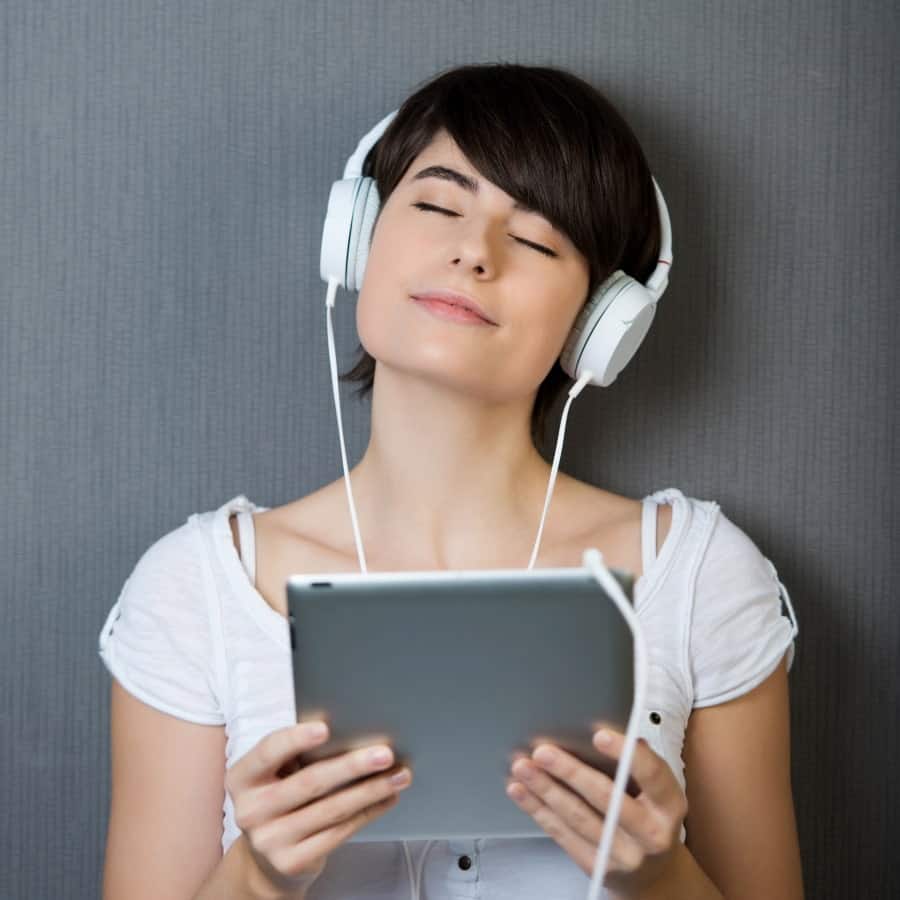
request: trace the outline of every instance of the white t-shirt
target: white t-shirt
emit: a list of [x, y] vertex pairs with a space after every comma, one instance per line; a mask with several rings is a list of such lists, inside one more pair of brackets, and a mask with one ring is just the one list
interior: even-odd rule
[[[270, 732], [296, 723], [287, 619], [271, 608], [255, 587], [255, 559], [251, 513], [266, 510], [239, 494], [215, 510], [195, 514], [147, 548], [128, 578], [99, 635], [99, 654], [108, 669], [128, 692], [157, 709], [191, 722], [225, 726], [228, 769]], [[797, 627], [788, 595], [773, 566], [751, 539], [722, 513], [716, 501], [700, 501], [670, 487], [643, 498], [642, 573], [634, 586], [635, 608], [643, 626], [648, 649], [647, 701], [639, 733], [670, 767], [685, 790], [682, 745], [690, 710], [726, 702], [751, 690], [771, 674], [787, 653], [788, 668], [792, 665]], [[485, 898], [492, 900], [539, 900], [586, 897], [590, 879], [550, 837], [431, 841], [422, 877], [422, 896], [434, 900]], [[353, 842], [334, 850], [307, 900], [394, 900], [411, 896], [402, 842]], [[231, 798], [226, 791], [223, 808], [222, 854], [239, 837]], [[656, 553], [656, 504], [673, 503], [672, 523], [658, 557]], [[242, 555], [235, 548], [227, 518], [237, 512]], [[409, 841], [413, 864], [417, 865], [427, 842]]]

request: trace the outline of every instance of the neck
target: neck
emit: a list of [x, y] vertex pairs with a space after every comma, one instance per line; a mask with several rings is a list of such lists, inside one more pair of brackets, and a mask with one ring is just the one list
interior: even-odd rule
[[551, 468], [531, 443], [530, 416], [533, 397], [503, 400], [476, 398], [378, 365], [372, 397], [371, 437], [362, 459], [350, 474], [366, 560], [372, 569], [452, 569], [502, 567], [525, 567], [537, 534]]

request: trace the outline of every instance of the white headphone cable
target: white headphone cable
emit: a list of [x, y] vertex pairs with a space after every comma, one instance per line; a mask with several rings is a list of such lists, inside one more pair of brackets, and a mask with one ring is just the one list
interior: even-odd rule
[[[646, 650], [642, 631], [638, 620], [616, 579], [607, 571], [600, 552], [593, 548], [584, 551], [583, 562], [614, 601], [629, 625], [634, 639], [635, 661], [635, 693], [620, 762], [616, 768], [613, 791], [594, 865], [588, 900], [598, 900], [619, 815], [619, 809], [630, 769], [637, 733], [638, 718], [643, 707], [646, 687]], [[343, 431], [332, 317], [338, 280], [332, 277], [328, 281], [326, 300], [326, 325], [329, 349], [329, 359], [345, 483], [361, 573], [367, 573], [367, 569], [352, 492]], [[536, 560], [561, 456], [566, 422], [571, 404], [590, 380], [593, 373], [587, 369], [571, 387], [561, 417], [545, 501], [534, 546], [527, 569], [531, 570]], [[420, 900], [420, 882], [426, 857], [435, 841], [427, 842], [414, 880], [408, 843], [404, 839], [403, 843], [413, 900]]]
[[596, 853], [591, 881], [588, 892], [588, 900], [599, 900], [614, 836], [618, 823], [621, 804], [630, 772], [640, 718], [644, 710], [648, 674], [647, 651], [643, 630], [637, 615], [618, 582], [611, 574], [603, 562], [602, 554], [595, 547], [583, 551], [583, 565], [588, 568], [615, 604], [629, 626], [633, 638], [634, 660], [634, 696], [620, 759], [617, 764], [609, 805], [604, 820], [601, 839]]
[[403, 845], [407, 866], [408, 876], [412, 890], [412, 896], [413, 900], [420, 900], [421, 881], [427, 856], [433, 845], [438, 842], [435, 840], [430, 840], [426, 843], [414, 878], [411, 857], [407, 841], [403, 840]]
[[339, 282], [333, 278], [329, 278], [326, 297], [326, 321], [330, 366], [332, 381], [334, 401], [336, 409], [343, 469], [354, 535], [361, 569], [363, 573], [367, 573], [367, 568], [358, 525], [349, 474], [340, 407], [340, 400], [337, 371], [337, 367], [332, 318], [331, 312], [334, 306], [336, 292]]

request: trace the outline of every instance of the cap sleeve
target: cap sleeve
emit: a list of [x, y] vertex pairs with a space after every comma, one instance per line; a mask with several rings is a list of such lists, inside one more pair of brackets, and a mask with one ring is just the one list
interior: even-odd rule
[[160, 538], [145, 551], [126, 580], [118, 598], [108, 615], [99, 637], [99, 654], [109, 672], [132, 694], [146, 703], [173, 716], [201, 724], [224, 724], [224, 718], [215, 687], [215, 671], [210, 620], [198, 553], [202, 549], [196, 539], [194, 523], [190, 521]]
[[[794, 640], [799, 631], [787, 591], [779, 580], [774, 566], [743, 531], [717, 509], [715, 523], [696, 577], [689, 635], [689, 656], [694, 689], [693, 708], [723, 703], [749, 692], [773, 672], [787, 652], [787, 669], [791, 667], [794, 655]], [[789, 615], [782, 614], [782, 598], [786, 602]]]

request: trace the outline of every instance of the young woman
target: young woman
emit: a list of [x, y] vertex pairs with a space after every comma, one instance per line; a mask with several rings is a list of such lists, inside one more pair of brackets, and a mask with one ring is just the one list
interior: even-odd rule
[[[371, 394], [371, 438], [350, 476], [369, 571], [526, 567], [543, 507], [550, 467], [538, 450], [549, 410], [571, 382], [557, 360], [584, 300], [617, 268], [644, 282], [657, 264], [661, 228], [650, 171], [634, 133], [595, 88], [561, 69], [504, 64], [460, 67], [440, 74], [410, 96], [366, 159], [364, 173], [375, 178], [381, 202], [356, 309], [361, 358], [346, 378]], [[295, 724], [284, 590], [288, 575], [299, 572], [359, 570], [343, 478], [302, 497], [270, 509], [239, 495], [162, 536], [139, 560], [100, 633], [100, 653], [111, 674], [112, 798], [104, 874], [104, 898], [280, 898], [392, 900], [409, 896], [410, 855], [400, 843], [347, 843], [347, 838], [403, 799], [391, 753], [378, 763], [359, 750], [299, 769], [291, 762], [303, 749], [328, 739]], [[668, 487], [637, 500], [558, 474], [536, 566], [579, 566], [584, 547], [599, 547], [607, 565], [635, 573], [635, 607], [644, 627], [650, 662], [647, 705], [631, 770], [642, 792], [623, 800], [603, 896], [621, 898], [801, 898], [802, 881], [790, 780], [787, 676], [797, 631], [783, 611], [775, 568], [716, 505]], [[533, 900], [586, 897], [609, 796], [611, 779], [557, 749], [555, 762], [537, 751], [509, 771], [508, 797], [545, 829], [545, 838], [411, 842], [425, 897]], [[451, 320], [440, 305], [416, 298], [444, 289], [463, 295], [480, 310], [479, 322]], [[605, 752], [618, 754], [624, 736], [614, 733]]]

